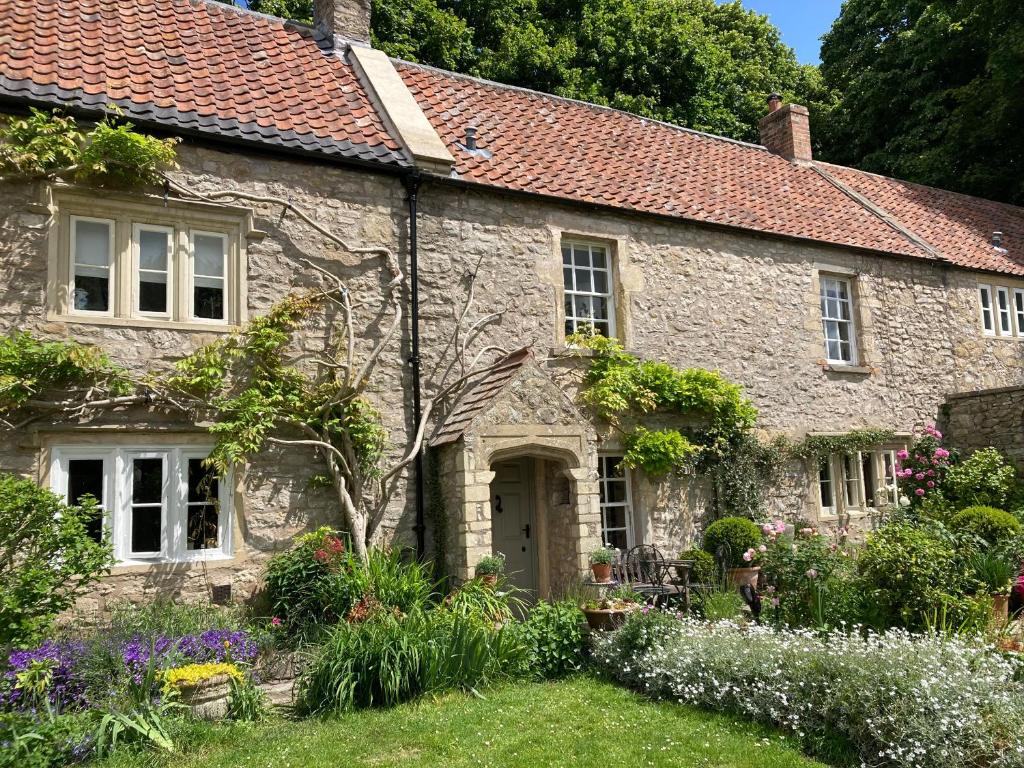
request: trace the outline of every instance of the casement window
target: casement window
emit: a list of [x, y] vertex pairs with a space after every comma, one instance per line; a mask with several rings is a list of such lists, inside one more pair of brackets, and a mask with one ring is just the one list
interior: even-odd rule
[[1000, 286], [997, 289], [997, 303], [1000, 335], [1008, 336], [1013, 334], [1013, 328], [1011, 318], [1009, 291], [1007, 288]]
[[843, 514], [863, 514], [897, 501], [897, 485], [895, 472], [897, 448], [889, 446], [871, 451], [830, 455], [819, 460], [817, 481], [819, 505], [820, 517], [833, 517]]
[[77, 445], [54, 447], [51, 455], [50, 480], [52, 489], [70, 503], [76, 503], [87, 494], [96, 499], [101, 513], [89, 526], [89, 533], [98, 540], [104, 530], [109, 531], [117, 560], [122, 563], [149, 562], [175, 562], [225, 557], [231, 554], [230, 499], [223, 484], [203, 463], [209, 448], [154, 446], [125, 446], [111, 447]]
[[1010, 285], [978, 284], [978, 290], [981, 324], [983, 334], [1003, 338], [1024, 338], [1024, 289]]
[[108, 198], [61, 189], [55, 194], [48, 295], [51, 320], [150, 327], [227, 328], [245, 321], [246, 292], [245, 241], [250, 232], [249, 213], [243, 209], [179, 202], [157, 203], [144, 198]]
[[995, 326], [991, 286], [980, 283], [978, 287], [982, 327], [984, 333], [990, 335], [995, 335]]
[[606, 545], [624, 551], [633, 546], [632, 509], [629, 471], [622, 463], [622, 456], [602, 455], [599, 459], [599, 482], [602, 542]]
[[567, 240], [562, 242], [562, 254], [565, 324], [565, 335], [573, 334], [584, 327], [591, 326], [598, 332], [607, 337], [615, 336], [615, 310], [613, 294], [611, 256], [607, 245]]
[[822, 274], [820, 278], [819, 292], [822, 322], [825, 344], [826, 358], [828, 362], [843, 365], [850, 365], [856, 363], [856, 349], [853, 298], [851, 280], [841, 277]]

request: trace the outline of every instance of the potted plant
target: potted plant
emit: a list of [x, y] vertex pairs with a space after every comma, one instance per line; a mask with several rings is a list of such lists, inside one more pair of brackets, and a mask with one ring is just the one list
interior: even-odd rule
[[617, 550], [604, 546], [590, 553], [590, 565], [592, 572], [594, 581], [597, 583], [606, 584], [612, 581], [611, 577], [612, 565]]
[[238, 682], [242, 681], [242, 672], [232, 663], [205, 663], [203, 664], [192, 664], [167, 670], [162, 673], [164, 695], [176, 695], [180, 703], [189, 708], [193, 716], [199, 719], [212, 720], [221, 719], [227, 715], [232, 679]]
[[1009, 596], [1015, 574], [1013, 566], [1009, 560], [991, 552], [982, 552], [971, 558], [970, 564], [975, 578], [980, 584], [983, 591], [991, 596], [993, 601], [992, 618], [993, 627], [1000, 628], [1008, 623], [1008, 612]]
[[504, 572], [505, 564], [505, 557], [501, 552], [490, 555], [486, 555], [479, 560], [475, 567], [475, 577], [485, 584], [493, 586], [497, 583], [498, 576]]
[[727, 570], [731, 583], [737, 588], [747, 584], [756, 588], [760, 567], [755, 564], [761, 552], [762, 531], [751, 519], [736, 517], [726, 517], [711, 523], [704, 532], [703, 549], [723, 562]]
[[610, 631], [616, 629], [624, 624], [629, 613], [639, 610], [643, 604], [643, 597], [626, 587], [620, 587], [602, 598], [586, 602], [581, 607], [590, 628], [595, 631]]

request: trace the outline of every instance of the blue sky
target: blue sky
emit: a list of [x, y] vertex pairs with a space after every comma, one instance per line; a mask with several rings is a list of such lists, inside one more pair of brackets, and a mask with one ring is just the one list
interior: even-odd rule
[[819, 63], [820, 38], [831, 26], [832, 22], [838, 17], [842, 0], [742, 0], [743, 6], [768, 16], [773, 24], [780, 29], [783, 41], [795, 50], [798, 60], [802, 63]]

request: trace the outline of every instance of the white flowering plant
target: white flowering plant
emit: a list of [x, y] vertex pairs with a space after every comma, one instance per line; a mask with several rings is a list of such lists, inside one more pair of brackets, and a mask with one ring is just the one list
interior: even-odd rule
[[856, 756], [863, 767], [931, 768], [1024, 767], [1024, 685], [1019, 681], [1024, 665], [1016, 656], [1002, 655], [979, 639], [916, 635], [897, 629], [882, 634], [838, 631], [827, 633], [738, 626], [729, 622], [710, 624], [653, 613], [634, 616], [618, 632], [594, 638], [594, 659], [599, 668], [623, 684], [654, 698], [738, 714], [785, 729], [800, 737], [808, 750], [831, 760]]

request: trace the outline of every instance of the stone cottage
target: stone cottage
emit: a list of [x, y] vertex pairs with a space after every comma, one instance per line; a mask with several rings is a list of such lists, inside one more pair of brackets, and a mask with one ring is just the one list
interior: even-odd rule
[[[292, 201], [351, 243], [391, 248], [415, 274], [417, 305], [371, 385], [396, 453], [410, 443], [416, 388], [430, 396], [472, 281], [475, 298], [466, 321], [480, 324], [471, 352], [501, 349], [500, 361], [439, 410], [428, 435], [434, 483], [413, 467], [393, 495], [384, 524], [385, 540], [429, 546], [442, 522], [448, 570], [463, 579], [487, 551], [505, 552], [518, 582], [545, 595], [584, 570], [588, 551], [604, 540], [621, 547], [652, 541], [671, 554], [694, 539], [705, 511], [708, 491], [697, 476], [655, 480], [621, 467], [622, 443], [575, 400], [578, 364], [564, 337], [585, 322], [616, 338], [640, 357], [720, 371], [753, 399], [765, 433], [797, 437], [872, 427], [895, 431], [897, 442], [791, 467], [773, 503], [779, 513], [832, 525], [870, 519], [879, 487], [891, 485], [894, 452], [916, 429], [935, 420], [946, 395], [1020, 384], [1024, 355], [1024, 210], [819, 162], [812, 158], [807, 109], [772, 99], [761, 124], [763, 145], [747, 144], [601, 107], [391, 59], [369, 46], [369, 0], [317, 0], [313, 29], [207, 0], [0, 0], [0, 109], [11, 115], [57, 106], [88, 121], [113, 104], [143, 131], [182, 138], [175, 180], [203, 194], [228, 189]], [[333, 245], [272, 204], [222, 205], [159, 191], [129, 194], [56, 184], [0, 185], [0, 330], [95, 344], [133, 372], [165, 369], [182, 355], [259, 315], [289, 292], [317, 285], [319, 270], [340, 276], [359, 291], [379, 288], [366, 260]], [[100, 500], [120, 564], [96, 592], [96, 600], [154, 593], [243, 598], [253, 591], [266, 556], [314, 525], [338, 520], [333, 498], [308, 483], [318, 463], [312, 451], [274, 446], [219, 486], [216, 512], [196, 490], [212, 440], [202, 425], [182, 423], [158, 409], [140, 405], [64, 423], [34, 423], [0, 444], [0, 469], [33, 477], [71, 500], [90, 492]], [[316, 349], [315, 328], [303, 344]]]

